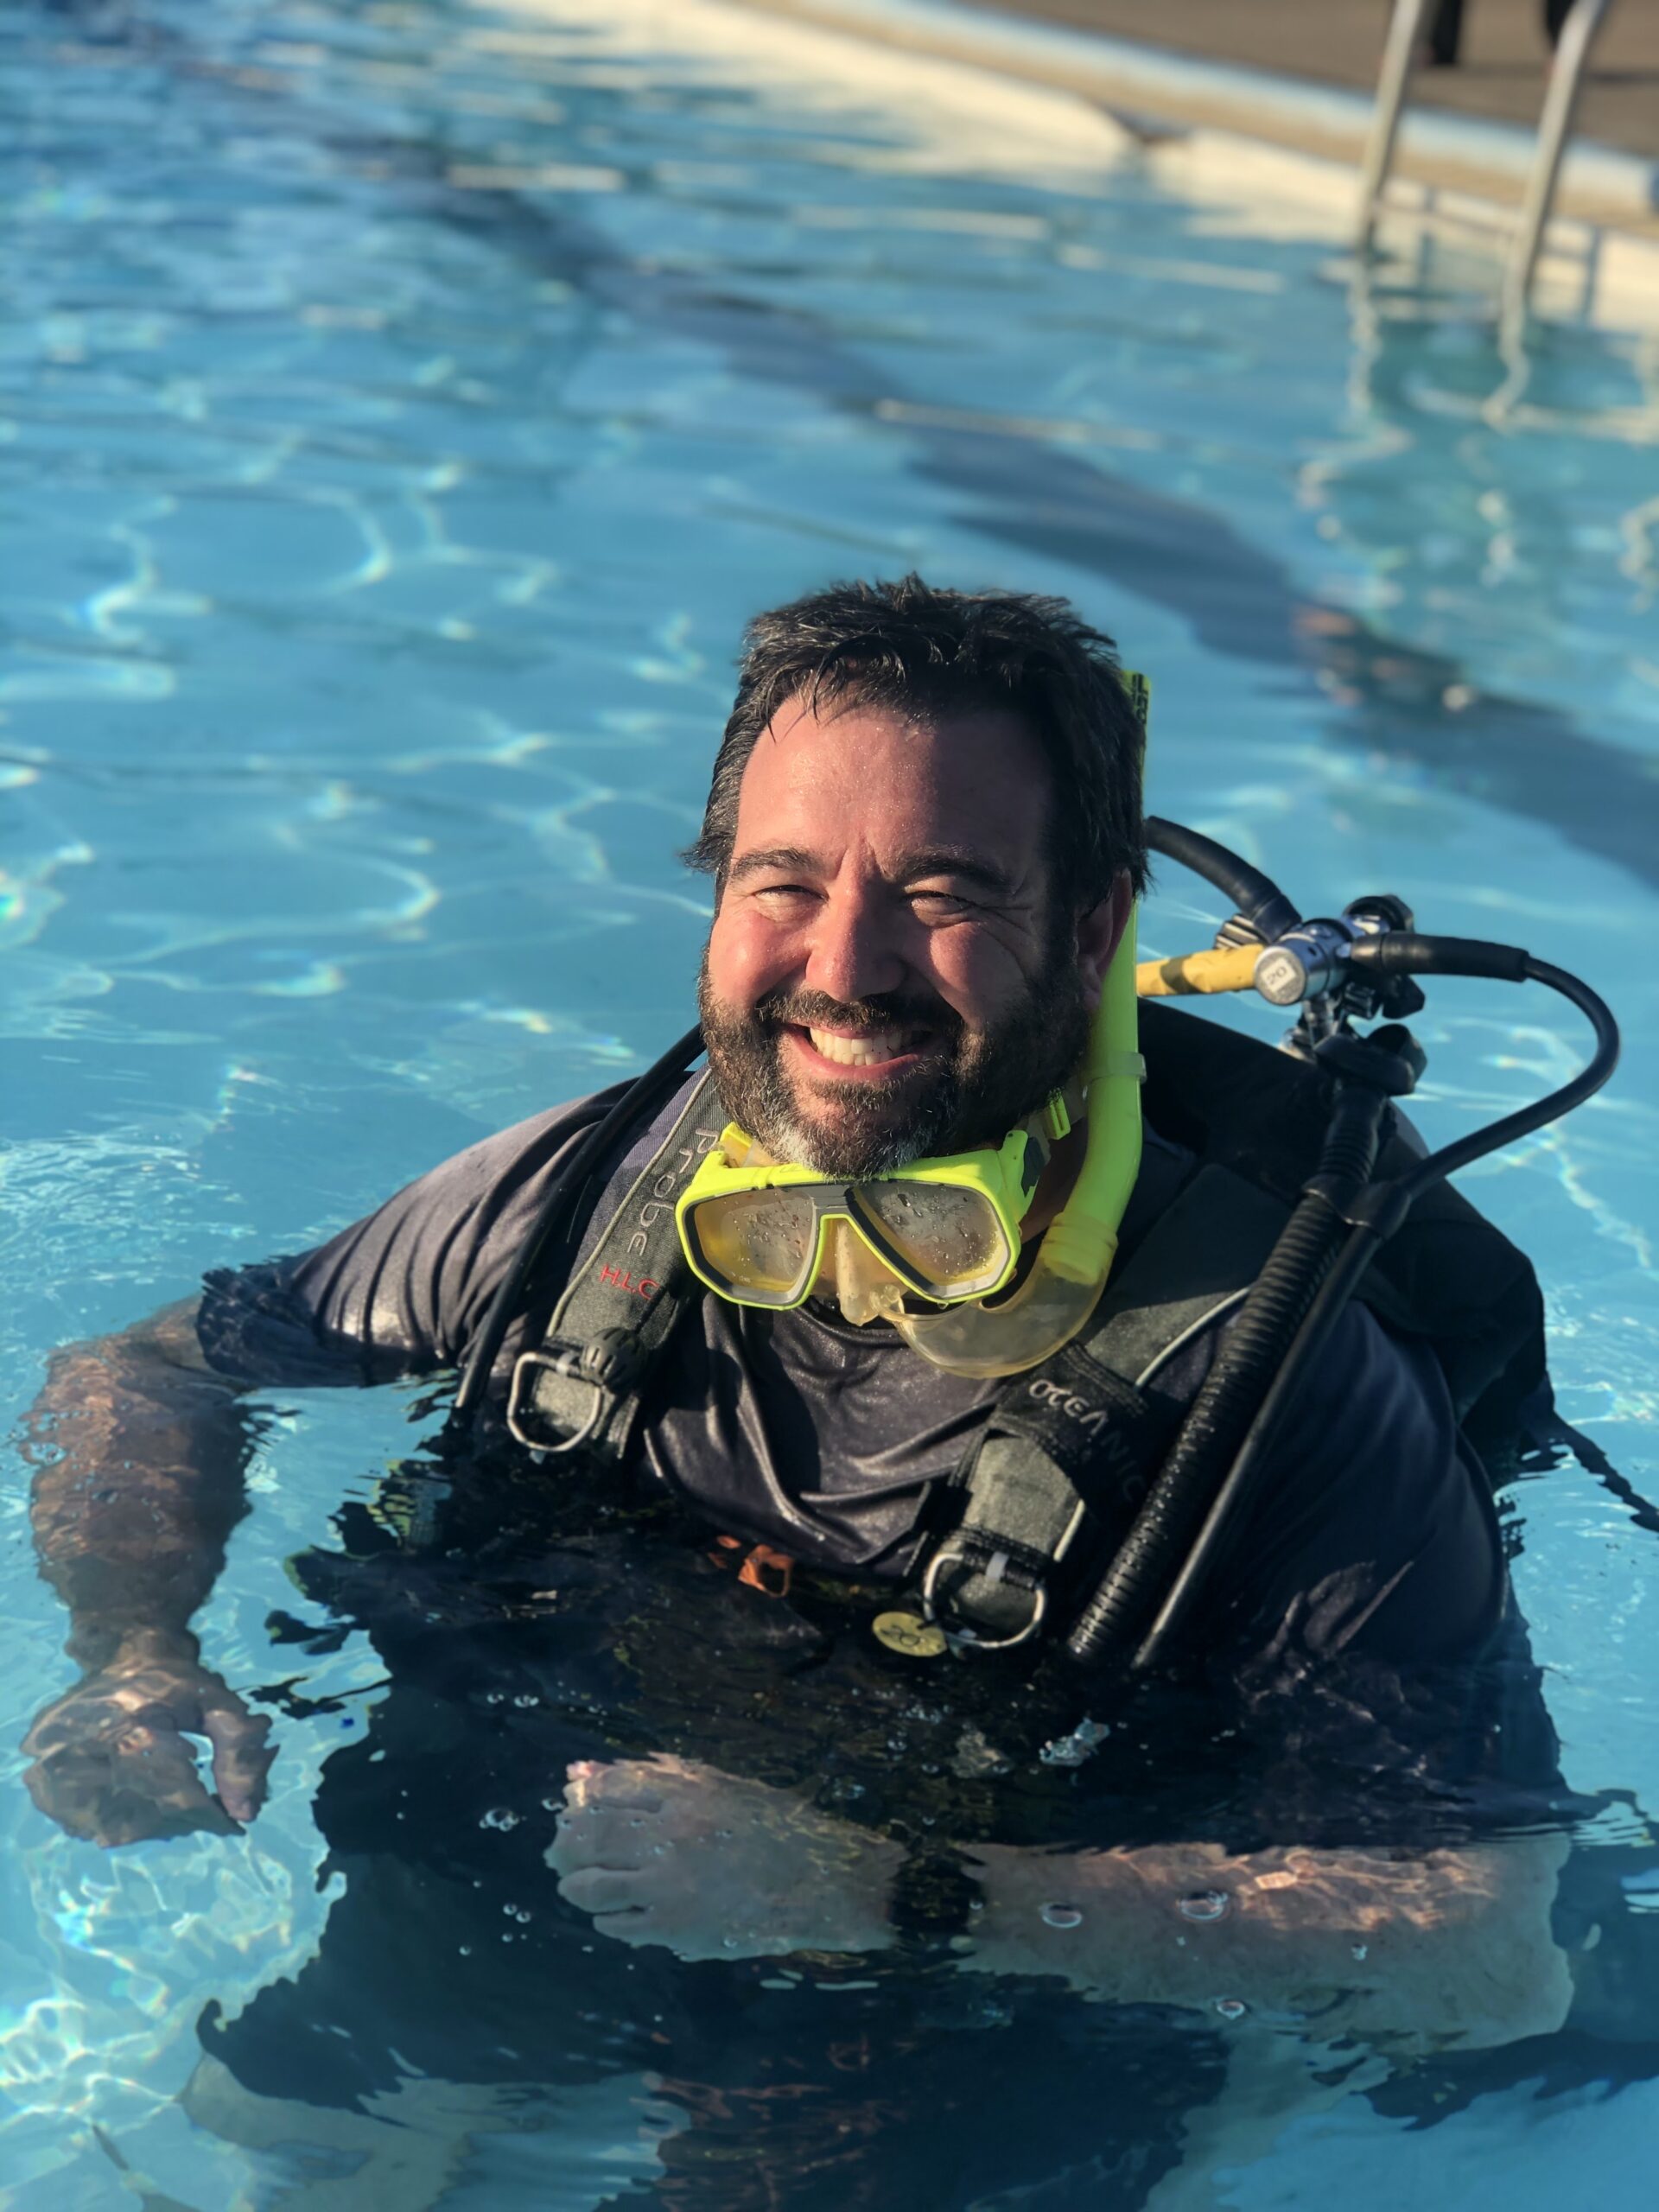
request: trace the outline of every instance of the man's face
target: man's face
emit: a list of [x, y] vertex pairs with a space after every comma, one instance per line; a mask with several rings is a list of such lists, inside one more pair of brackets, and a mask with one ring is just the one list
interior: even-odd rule
[[1052, 789], [1041, 749], [1017, 715], [990, 710], [917, 723], [888, 709], [852, 705], [817, 716], [797, 699], [780, 710], [750, 755], [741, 788], [734, 850], [705, 957], [701, 990], [705, 1038], [726, 1111], [775, 1154], [837, 1176], [875, 1173], [922, 1156], [998, 1141], [1071, 1074], [1082, 1053], [1103, 965], [1122, 921], [1090, 917], [1081, 931], [1053, 908], [1046, 852]]

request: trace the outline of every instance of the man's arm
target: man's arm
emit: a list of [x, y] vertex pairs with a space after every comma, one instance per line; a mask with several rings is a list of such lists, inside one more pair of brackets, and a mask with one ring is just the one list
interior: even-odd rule
[[1490, 2047], [1558, 2029], [1573, 2002], [1573, 1974], [1553, 1932], [1552, 1909], [1568, 1842], [1560, 1834], [1536, 1834], [1445, 1849], [1287, 1849], [1231, 1856], [1217, 1847], [1191, 1844], [1071, 1853], [977, 1844], [963, 1853], [986, 1900], [964, 1967], [997, 1974], [1058, 1975], [1094, 1999], [1175, 2005], [1234, 2019], [1295, 2013], [1324, 2037], [1352, 2037], [1402, 2050]]
[[[307, 1252], [207, 1277], [203, 1300], [184, 1300], [129, 1331], [60, 1352], [31, 1418], [27, 1451], [36, 1470], [32, 1516], [42, 1571], [71, 1610], [69, 1650], [86, 1678], [37, 1719], [25, 1745], [36, 1760], [27, 1778], [38, 1804], [73, 1833], [108, 1844], [202, 1827], [229, 1830], [258, 1809], [270, 1760], [267, 1725], [201, 1666], [189, 1622], [217, 1578], [230, 1532], [246, 1509], [242, 1479], [251, 1433], [238, 1388], [359, 1386], [440, 1370], [458, 1359], [540, 1208], [571, 1142], [618, 1095], [608, 1092], [538, 1115], [442, 1162], [362, 1219]], [[210, 1738], [216, 1799], [201, 1784], [185, 1735]]]
[[[243, 1475], [251, 1436], [234, 1384], [208, 1369], [196, 1342], [194, 1299], [175, 1304], [122, 1334], [71, 1347], [56, 1355], [28, 1423], [24, 1453], [35, 1468], [30, 1514], [41, 1571], [70, 1610], [69, 1654], [84, 1670], [81, 1681], [38, 1715], [24, 1746], [35, 1760], [26, 1778], [37, 1804], [73, 1834], [107, 1845], [203, 1828], [228, 1832], [257, 1811], [272, 1754], [265, 1746], [269, 1726], [199, 1662], [199, 1646], [188, 1624], [217, 1579], [230, 1532], [246, 1509]], [[211, 1740], [216, 1801], [199, 1779], [188, 1734]]]
[[[971, 1842], [959, 1850], [982, 1900], [957, 1947], [963, 1969], [1011, 1976], [1058, 1976], [1096, 2001], [1181, 2006], [1228, 2022], [1300, 2017], [1321, 2039], [1351, 2036], [1401, 2049], [1491, 2046], [1559, 2028], [1573, 1996], [1571, 1972], [1551, 1927], [1557, 1876], [1568, 1846], [1554, 1834], [1440, 1850], [1279, 1848], [1236, 1856], [1205, 1842], [1083, 1852]], [[814, 1806], [805, 1795], [664, 1756], [571, 1765], [556, 1840], [546, 1857], [565, 1901], [595, 1915], [599, 1931], [630, 1944], [664, 1944], [688, 1960], [831, 1949], [879, 1952], [894, 1940], [889, 1916], [899, 1847]]]

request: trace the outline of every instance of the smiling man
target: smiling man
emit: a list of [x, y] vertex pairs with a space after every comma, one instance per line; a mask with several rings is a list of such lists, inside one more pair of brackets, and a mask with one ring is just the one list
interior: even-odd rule
[[1145, 867], [1137, 830], [1120, 793], [1139, 784], [1139, 729], [1103, 665], [1095, 706], [1125, 819], [1099, 825], [1117, 851], [1077, 854], [1058, 822], [1071, 762], [1051, 764], [1028, 718], [950, 666], [917, 675], [854, 661], [774, 704], [758, 680], [734, 717], [696, 859], [715, 875], [719, 902], [700, 981], [703, 1035], [722, 1102], [780, 1159], [799, 1160], [830, 1176], [874, 1177], [921, 1157], [994, 1142], [1071, 1078], [1084, 1057], [1090, 1016]]
[[[493, 1729], [471, 1711], [487, 1668], [507, 1668], [539, 1732], [486, 1786], [544, 1838], [538, 1871], [605, 1935], [694, 1959], [883, 1948], [954, 1932], [980, 1971], [1062, 1975], [1089, 1996], [1201, 2005], [1216, 1968], [1171, 1949], [1166, 1907], [1191, 1891], [1237, 1897], [1226, 1955], [1262, 1993], [1323, 1988], [1344, 2027], [1490, 2042], [1555, 2024], [1568, 1988], [1547, 1923], [1557, 1846], [1439, 1847], [1408, 1861], [1353, 1847], [1376, 1834], [1379, 1772], [1405, 1790], [1550, 1780], [1550, 1738], [1505, 1630], [1506, 1580], [1490, 1496], [1433, 1350], [1354, 1306], [1280, 1439], [1268, 1488], [1217, 1575], [1185, 1674], [1210, 1720], [1322, 1710], [1357, 1799], [1269, 1821], [1262, 1801], [1157, 1827], [1125, 1737], [1075, 1732], [1083, 1679], [1045, 1664], [1035, 1605], [1014, 1659], [957, 1664], [933, 1622], [892, 1610], [899, 1592], [936, 1589], [941, 1544], [961, 1543], [991, 1441], [1033, 1431], [1008, 1394], [1089, 1414], [1076, 1442], [1053, 1444], [1077, 1486], [1064, 1542], [977, 1535], [988, 1604], [1070, 1582], [1122, 1539], [1162, 1442], [1202, 1384], [1236, 1305], [1221, 1254], [1238, 1229], [1195, 1154], [1150, 1128], [1082, 1369], [1040, 1398], [1023, 1366], [924, 1357], [918, 1313], [1023, 1290], [1094, 1155], [1080, 1075], [1144, 872], [1141, 721], [1109, 643], [1057, 601], [934, 590], [917, 580], [835, 587], [754, 622], [693, 859], [715, 882], [699, 998], [709, 1066], [629, 1121], [616, 1093], [555, 1108], [447, 1161], [315, 1250], [209, 1277], [202, 1294], [120, 1337], [60, 1353], [41, 1399], [34, 1521], [44, 1571], [67, 1601], [82, 1678], [35, 1722], [29, 1789], [72, 1831], [106, 1843], [251, 1820], [264, 1794], [267, 1723], [202, 1662], [191, 1627], [239, 1513], [250, 1427], [239, 1393], [442, 1373], [467, 1359], [510, 1286], [508, 1326], [484, 1373], [482, 1438], [450, 1439], [441, 1485], [381, 1507], [362, 1541], [296, 1570], [319, 1600], [368, 1624], [397, 1684], [432, 1675], [446, 1794]], [[574, 1160], [583, 1205], [520, 1265]], [[486, 1617], [507, 1642], [468, 1673], [466, 1639]], [[184, 1740], [198, 1731], [214, 1744], [212, 1795]], [[1120, 1322], [1137, 1349], [1126, 1378], [1107, 1376]], [[1248, 1153], [1286, 1141], [1256, 1107]], [[1236, 1039], [1256, 1077], [1292, 1064]], [[390, 1770], [352, 1768], [377, 1798]]]

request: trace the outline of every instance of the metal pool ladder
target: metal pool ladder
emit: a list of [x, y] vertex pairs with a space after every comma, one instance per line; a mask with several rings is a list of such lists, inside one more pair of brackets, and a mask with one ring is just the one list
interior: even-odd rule
[[[1535, 146], [1532, 163], [1504, 276], [1499, 333], [1505, 345], [1518, 343], [1524, 332], [1531, 288], [1588, 57], [1613, 0], [1575, 0], [1560, 32]], [[1432, 0], [1395, 0], [1379, 76], [1376, 98], [1362, 170], [1359, 251], [1369, 251], [1382, 207], [1423, 23]]]

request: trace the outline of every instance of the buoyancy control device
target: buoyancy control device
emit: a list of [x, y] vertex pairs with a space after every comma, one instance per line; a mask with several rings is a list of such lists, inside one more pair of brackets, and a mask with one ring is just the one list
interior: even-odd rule
[[[1529, 1263], [1445, 1179], [1582, 1103], [1613, 1072], [1619, 1041], [1612, 1014], [1589, 985], [1517, 947], [1419, 933], [1404, 903], [1389, 896], [1357, 899], [1338, 918], [1305, 920], [1271, 879], [1214, 840], [1154, 817], [1147, 844], [1219, 887], [1236, 909], [1211, 950], [1138, 968], [1147, 1119], [1198, 1163], [1192, 1171], [1148, 1167], [1154, 1219], [1076, 1336], [1007, 1382], [944, 1499], [921, 1559], [912, 1602], [919, 1632], [964, 1651], [1005, 1649], [1052, 1636], [1074, 1661], [1147, 1669], [1170, 1650], [1262, 1474], [1276, 1432], [1351, 1299], [1360, 1295], [1394, 1328], [1427, 1338], [1445, 1371], [1459, 1420], [1482, 1452], [1501, 1448], [1522, 1405], [1545, 1384], [1541, 1302]], [[679, 1251], [674, 1206], [723, 1123], [708, 1077], [686, 1086], [702, 1039], [693, 1029], [631, 1087], [575, 1147], [469, 1349], [455, 1400], [458, 1416], [477, 1413], [508, 1328], [537, 1286], [556, 1297], [543, 1338], [513, 1363], [508, 1425], [531, 1450], [620, 1462], [629, 1446], [651, 1363], [700, 1290]], [[1403, 1020], [1424, 1004], [1418, 977], [1440, 975], [1536, 982], [1568, 997], [1592, 1021], [1595, 1048], [1581, 1072], [1543, 1099], [1427, 1155], [1396, 1126], [1391, 1103], [1414, 1090], [1426, 1058]], [[1279, 1051], [1158, 1001], [1247, 988], [1299, 1014]], [[1165, 1399], [1158, 1378], [1184, 1343], [1226, 1317], [1209, 1374], [1188, 1405]], [[664, 1136], [594, 1234], [594, 1210], [639, 1134], [663, 1119]]]

